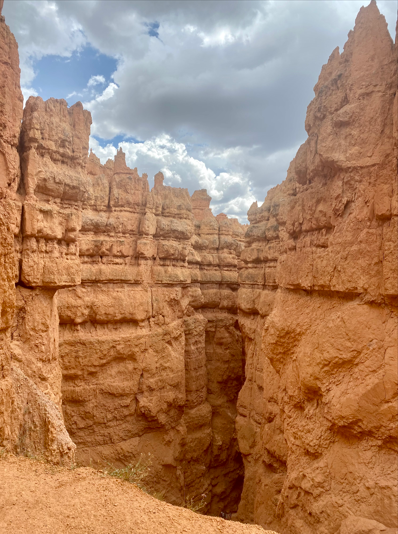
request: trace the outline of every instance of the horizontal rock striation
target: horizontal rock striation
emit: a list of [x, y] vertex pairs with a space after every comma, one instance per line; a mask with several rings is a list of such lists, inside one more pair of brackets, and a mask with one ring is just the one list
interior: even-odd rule
[[235, 512], [243, 483], [243, 468], [235, 433], [236, 400], [242, 382], [241, 339], [237, 324], [237, 259], [243, 247], [243, 227], [235, 220], [212, 216], [206, 191], [197, 192], [191, 197], [187, 190], [164, 186], [161, 172], [155, 176], [155, 187], [150, 191], [147, 176], [127, 167], [122, 150], [103, 166], [92, 152], [87, 158], [91, 116], [79, 102], [69, 109], [65, 100], [29, 98], [22, 113], [17, 46], [13, 37], [1, 19], [2, 50], [8, 60], [1, 63], [6, 84], [3, 102], [0, 156], [7, 164], [1, 171], [1, 299], [2, 373], [0, 385], [1, 445], [18, 452], [45, 456], [52, 461], [71, 462], [76, 456], [77, 462], [122, 465], [136, 463], [143, 454], [151, 459], [150, 489], [174, 503], [196, 506], [197, 501], [205, 502], [204, 510], [214, 514]]
[[147, 177], [128, 167], [122, 150], [104, 165], [88, 148], [91, 118], [80, 102], [69, 108], [64, 100], [30, 97], [22, 111], [17, 44], [0, 14], [0, 308], [0, 447], [19, 453], [42, 455], [53, 462], [124, 466], [142, 460], [151, 463], [148, 489], [173, 503], [195, 507], [202, 503], [202, 512], [260, 524], [284, 534], [392, 533], [397, 526], [397, 267], [398, 45], [393, 43], [374, 0], [361, 10], [342, 53], [336, 48], [322, 70], [306, 115], [307, 138], [289, 167], [286, 180], [268, 193], [264, 203], [250, 207], [248, 227], [222, 214], [213, 216], [207, 192], [165, 186], [162, 173], [158, 173], [150, 190]]
[[[193, 215], [194, 201], [186, 190], [164, 186], [162, 173], [156, 174], [154, 187], [150, 192], [147, 176], [127, 167], [124, 154], [120, 149], [114, 159], [103, 166], [93, 152], [86, 158], [91, 117], [79, 103], [69, 109], [65, 101], [30, 98], [25, 108], [21, 136], [25, 198], [23, 212], [21, 259], [21, 281], [29, 294], [52, 295], [59, 328], [54, 365], [62, 368], [62, 405], [66, 428], [77, 447], [77, 460], [82, 463], [126, 465], [137, 462], [143, 453], [151, 455], [152, 471], [150, 483], [154, 492], [167, 492], [166, 499], [179, 505], [205, 494], [208, 509], [218, 515], [226, 504], [236, 510], [243, 479], [243, 471], [234, 431], [236, 401], [242, 378], [241, 339], [236, 327], [237, 258], [242, 248], [243, 231], [238, 222], [215, 218], [207, 207], [206, 220], [196, 221]], [[56, 372], [48, 362], [44, 374], [47, 378]], [[222, 392], [231, 378], [234, 382], [227, 396]], [[214, 338], [214, 332], [225, 327], [225, 333]], [[210, 375], [214, 377], [211, 393], [208, 384]], [[211, 290], [201, 292], [202, 284]], [[60, 400], [61, 392], [53, 392]]]
[[243, 336], [247, 361], [245, 383], [239, 395], [237, 424], [239, 444], [245, 463], [245, 483], [238, 516], [241, 520], [253, 521], [290, 534], [335, 533], [346, 516], [375, 520], [388, 528], [397, 527], [397, 467], [396, 463], [397, 409], [397, 51], [374, 1], [361, 10], [342, 54], [336, 48], [323, 68], [315, 89], [315, 98], [308, 107], [306, 121], [307, 138], [291, 164], [285, 182], [270, 191], [261, 208], [254, 204], [248, 212], [250, 223], [241, 257], [239, 300], [239, 320]]
[[22, 204], [24, 199], [20, 167], [20, 138], [23, 101], [19, 80], [20, 76], [18, 49], [15, 39], [1, 15], [2, 1], [0, 7], [0, 241], [0, 437], [0, 446], [16, 452], [47, 456], [50, 461], [67, 462], [73, 460], [75, 447], [65, 428], [61, 411], [61, 371], [58, 356], [58, 316], [53, 297], [54, 291], [31, 291], [19, 286], [17, 291], [15, 285], [20, 279], [20, 261], [25, 240], [21, 223]]

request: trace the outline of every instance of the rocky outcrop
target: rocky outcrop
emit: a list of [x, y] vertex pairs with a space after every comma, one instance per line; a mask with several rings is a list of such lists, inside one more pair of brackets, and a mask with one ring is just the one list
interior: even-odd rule
[[[397, 156], [396, 148], [397, 56], [384, 17], [380, 15], [374, 1], [361, 10], [342, 54], [336, 49], [322, 70], [306, 119], [307, 140], [300, 148], [290, 167], [285, 182], [270, 191], [262, 207], [253, 205], [249, 212], [250, 227], [246, 234], [246, 247], [241, 256], [239, 300], [240, 318], [246, 356], [246, 381], [239, 395], [237, 424], [239, 444], [245, 463], [245, 483], [237, 518], [256, 522], [290, 534], [332, 532], [353, 532], [345, 517], [355, 515], [363, 524], [378, 521], [384, 529], [397, 527], [397, 467], [396, 463], [397, 369]], [[354, 531], [374, 532], [370, 527]]]
[[149, 489], [176, 504], [205, 503], [201, 511], [257, 523], [285, 534], [333, 534], [387, 532], [396, 527], [397, 296], [397, 132], [398, 126], [397, 51], [374, 1], [362, 8], [342, 54], [336, 49], [322, 70], [306, 119], [307, 139], [290, 165], [286, 181], [269, 192], [263, 205], [250, 207], [248, 228], [222, 214], [213, 216], [207, 192], [166, 187], [159, 172], [150, 191], [147, 177], [128, 167], [122, 150], [104, 165], [88, 148], [91, 117], [79, 102], [70, 108], [64, 100], [29, 98], [22, 114], [17, 45], [4, 20], [0, 18], [0, 224], [0, 446], [15, 452], [43, 455], [57, 463], [77, 462], [122, 466], [136, 463], [142, 455], [151, 458], [151, 473], [146, 480]]
[[[19, 147], [23, 99], [19, 83], [20, 71], [17, 45], [13, 36], [1, 15], [2, 1], [0, 7], [0, 221], [0, 308], [1, 312], [0, 329], [0, 445], [16, 452], [43, 455], [53, 462], [72, 461], [75, 447], [64, 426], [61, 408], [61, 373], [58, 356], [58, 317], [53, 297], [55, 291], [28, 290], [22, 287], [15, 288], [15, 284], [19, 279], [20, 252], [27, 247], [26, 223], [21, 227], [21, 219], [24, 184], [21, 180]], [[27, 256], [22, 252], [23, 260]], [[43, 208], [46, 213], [51, 210]]]
[[[188, 259], [191, 269], [192, 284], [197, 283], [201, 301], [196, 303], [202, 315], [206, 319], [204, 352], [200, 357], [205, 363], [204, 373], [201, 380], [202, 395], [206, 395], [207, 402], [211, 408], [211, 455], [207, 464], [208, 474], [212, 483], [212, 505], [209, 512], [216, 514], [221, 510], [228, 514], [236, 510], [236, 505], [239, 501], [243, 479], [243, 466], [235, 435], [236, 401], [243, 382], [244, 361], [242, 351], [242, 339], [238, 324], [237, 305], [238, 278], [237, 265], [240, 254], [243, 247], [244, 229], [236, 219], [228, 219], [226, 215], [220, 214], [214, 217], [209, 209], [210, 199], [204, 190], [192, 194], [193, 210], [195, 214], [195, 234], [192, 240], [193, 249]], [[192, 383], [197, 384], [197, 367], [193, 366], [190, 374]], [[198, 197], [202, 201], [198, 212]], [[198, 389], [195, 385], [195, 397]], [[191, 399], [196, 403], [198, 399]]]
[[[243, 232], [238, 222], [215, 218], [207, 206], [206, 221], [195, 221], [192, 211], [193, 201], [187, 190], [163, 186], [163, 174], [156, 174], [154, 188], [150, 192], [147, 177], [127, 167], [124, 154], [120, 149], [114, 160], [103, 166], [92, 152], [87, 159], [90, 116], [79, 103], [68, 109], [66, 102], [52, 99], [45, 102], [32, 96], [25, 106], [21, 137], [21, 153], [25, 192], [23, 211], [21, 258], [21, 282], [27, 287], [19, 289], [24, 311], [13, 341], [14, 353], [21, 354], [28, 349], [40, 364], [40, 374], [20, 357], [21, 364], [29, 377], [59, 405], [61, 399], [66, 428], [77, 447], [76, 458], [81, 463], [124, 465], [137, 462], [143, 453], [151, 455], [152, 471], [149, 483], [155, 493], [167, 492], [168, 501], [180, 504], [205, 495], [208, 511], [219, 514], [225, 506], [232, 511], [236, 510], [242, 485], [243, 471], [234, 430], [236, 400], [241, 384], [241, 339], [236, 327], [237, 258], [242, 248]], [[41, 329], [27, 330], [23, 323], [35, 313], [29, 306], [43, 307]], [[37, 344], [37, 331], [46, 339], [46, 343]], [[232, 378], [233, 383], [227, 396], [223, 391]], [[207, 300], [201, 290], [202, 284], [209, 288]]]
[[4, 18], [1, 13], [4, 0], [0, 4], [0, 66], [1, 70], [0, 91], [0, 188], [15, 191], [18, 185], [20, 176], [20, 168], [18, 150], [20, 127], [22, 116], [23, 99], [20, 87], [20, 74], [18, 48], [14, 37], [5, 22]]

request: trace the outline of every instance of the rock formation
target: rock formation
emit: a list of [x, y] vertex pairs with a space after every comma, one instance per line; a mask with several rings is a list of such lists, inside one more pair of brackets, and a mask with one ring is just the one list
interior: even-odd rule
[[159, 172], [150, 191], [147, 177], [128, 167], [122, 150], [104, 165], [88, 148], [91, 117], [79, 102], [69, 109], [65, 100], [29, 98], [22, 113], [17, 44], [1, 16], [0, 21], [0, 298], [0, 446], [16, 452], [44, 455], [52, 461], [123, 465], [137, 462], [142, 454], [151, 455], [150, 489], [176, 505], [205, 497], [207, 514], [234, 513], [236, 519], [260, 524], [286, 534], [324, 534], [384, 531], [396, 527], [397, 292], [397, 51], [374, 1], [366, 8], [362, 8], [342, 54], [336, 49], [322, 70], [306, 119], [307, 139], [290, 165], [286, 181], [269, 192], [263, 205], [250, 207], [248, 228], [222, 214], [213, 216], [207, 192], [166, 187]]
[[[25, 199], [24, 184], [21, 180], [20, 147], [21, 122], [23, 110], [23, 99], [19, 83], [20, 73], [17, 43], [1, 15], [2, 1], [0, 7], [0, 234], [0, 401], [0, 445], [19, 452], [43, 453], [49, 460], [58, 462], [71, 461], [75, 447], [65, 428], [61, 411], [61, 380], [62, 376], [58, 354], [58, 316], [54, 298], [55, 290], [29, 291], [16, 282], [25, 282], [20, 275], [20, 261], [25, 263], [25, 273], [35, 268], [33, 255], [26, 252], [32, 244], [32, 230], [27, 229], [33, 221], [29, 216], [30, 205], [25, 202], [23, 223], [21, 228], [22, 205]], [[51, 208], [43, 206], [43, 210], [46, 215], [51, 212]], [[36, 261], [36, 272], [39, 265], [41, 261]], [[41, 247], [46, 245], [42, 238]]]
[[[290, 534], [335, 533], [348, 515], [375, 520], [389, 528], [397, 527], [397, 267], [397, 52], [375, 2], [361, 9], [342, 54], [336, 48], [323, 68], [315, 89], [315, 97], [308, 108], [306, 122], [308, 137], [291, 164], [285, 182], [270, 191], [262, 207], [253, 205], [249, 211], [250, 227], [246, 233], [240, 273], [239, 318], [247, 358], [245, 383], [239, 395], [237, 424], [239, 444], [245, 463], [245, 480], [238, 518], [256, 522]], [[340, 533], [355, 531], [342, 524]], [[374, 532], [370, 527], [357, 532]]]
[[206, 496], [206, 511], [215, 514], [236, 511], [243, 482], [243, 466], [235, 434], [236, 400], [242, 384], [242, 342], [237, 320], [237, 260], [243, 247], [244, 230], [237, 220], [212, 216], [206, 192], [197, 192], [191, 197], [187, 190], [163, 186], [163, 174], [156, 174], [154, 188], [150, 192], [147, 176], [127, 167], [123, 151], [103, 166], [93, 152], [87, 158], [91, 116], [79, 103], [69, 108], [64, 100], [29, 98], [22, 113], [17, 46], [3, 19], [1, 23], [10, 67], [3, 78], [10, 81], [2, 118], [5, 125], [1, 141], [6, 148], [0, 153], [11, 170], [2, 181], [2, 260], [8, 267], [2, 271], [2, 294], [3, 378], [1, 444], [12, 450], [46, 455], [50, 460], [65, 462], [72, 459], [75, 445], [77, 462], [122, 465], [137, 462], [142, 453], [151, 454], [153, 492], [162, 493], [172, 503], [180, 504]]

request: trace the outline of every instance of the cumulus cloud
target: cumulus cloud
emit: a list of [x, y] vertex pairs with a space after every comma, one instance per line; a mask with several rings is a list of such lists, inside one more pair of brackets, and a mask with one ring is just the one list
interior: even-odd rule
[[[119, 143], [126, 155], [126, 162], [132, 168], [137, 167], [139, 173], [148, 173], [150, 183], [156, 173], [161, 170], [165, 177], [165, 185], [187, 188], [191, 194], [197, 189], [206, 189], [212, 198], [212, 205], [214, 213], [227, 212], [231, 215], [239, 218], [242, 222], [246, 222], [246, 212], [255, 198], [251, 190], [251, 186], [244, 175], [238, 172], [217, 172], [201, 160], [190, 155], [187, 147], [184, 143], [178, 142], [166, 133], [142, 142], [123, 141]], [[103, 163], [116, 154], [116, 148], [111, 144], [101, 145], [93, 135], [90, 139], [90, 146]]]
[[[94, 114], [95, 114], [98, 109], [98, 105], [105, 101], [113, 98], [118, 87], [115, 83], [111, 82], [105, 90], [101, 93], [97, 95], [91, 100], [83, 103], [86, 108]], [[103, 76], [100, 77], [103, 78]], [[90, 87], [90, 81], [89, 84]], [[105, 83], [105, 78], [104, 81]]]
[[[322, 66], [336, 46], [343, 46], [359, 9], [367, 0], [338, 2], [331, 0], [319, 2], [271, 0], [207, 2], [169, 0], [157, 1], [48, 1], [23, 0], [5, 3], [4, 13], [19, 42], [22, 60], [22, 69], [26, 87], [34, 87], [34, 59], [50, 53], [67, 56], [87, 43], [101, 52], [117, 59], [117, 68], [108, 86], [100, 70], [92, 74], [84, 100], [93, 117], [92, 134], [108, 141], [117, 136], [138, 139], [143, 143], [122, 142], [130, 164], [151, 175], [162, 169], [168, 183], [190, 189], [207, 188], [216, 210], [242, 214], [255, 198], [262, 202], [268, 189], [281, 181], [298, 147], [305, 139], [304, 123], [306, 108], [313, 96], [313, 89]], [[395, 24], [394, 2], [378, 0], [379, 8], [386, 16], [393, 33]], [[111, 143], [92, 141], [93, 149], [102, 157], [107, 157], [116, 150]]]
[[105, 84], [105, 77], [101, 75], [94, 75], [90, 77], [90, 78], [87, 85], [89, 87], [93, 87], [97, 85], [100, 85]]
[[27, 0], [19, 2], [6, 1], [3, 9], [3, 13], [17, 40], [19, 49], [21, 72], [21, 83], [24, 94], [37, 96], [37, 91], [32, 85], [36, 74], [34, 65], [36, 61], [47, 55], [57, 55], [63, 57], [70, 57], [74, 51], [81, 50], [87, 41], [81, 25], [74, 16], [61, 15], [57, 3], [49, 0], [42, 0], [38, 2], [33, 0]]

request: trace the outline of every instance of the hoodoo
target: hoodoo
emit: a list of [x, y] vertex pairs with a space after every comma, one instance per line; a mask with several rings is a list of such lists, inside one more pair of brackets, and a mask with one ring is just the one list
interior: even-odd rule
[[104, 166], [92, 151], [88, 156], [91, 115], [80, 102], [69, 108], [65, 100], [29, 98], [23, 109], [17, 44], [2, 15], [0, 2], [0, 447], [15, 453], [45, 456], [49, 462], [123, 466], [137, 462], [143, 453], [152, 456], [148, 487], [174, 505], [203, 499], [203, 512], [261, 525], [284, 534], [392, 534], [397, 529], [397, 339], [398, 269], [397, 262], [398, 50], [374, 1], [360, 11], [342, 54], [337, 48], [322, 69], [305, 122], [308, 137], [290, 165], [284, 182], [270, 191], [260, 208], [255, 203], [248, 212], [249, 227], [222, 214], [213, 216], [207, 192], [164, 186], [162, 173], [157, 174], [151, 190], [146, 175], [128, 167], [122, 150]]

